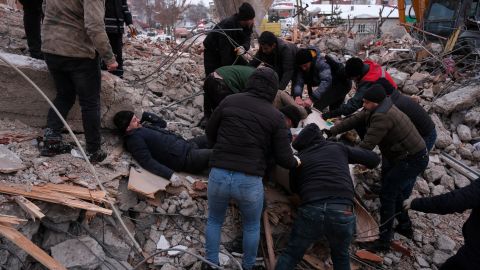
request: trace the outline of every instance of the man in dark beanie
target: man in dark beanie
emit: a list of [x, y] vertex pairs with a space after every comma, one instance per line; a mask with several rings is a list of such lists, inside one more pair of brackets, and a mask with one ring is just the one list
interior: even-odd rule
[[329, 112], [323, 115], [323, 118], [326, 119], [340, 116], [342, 115], [347, 116], [355, 112], [362, 107], [362, 98], [368, 88], [375, 84], [383, 82], [389, 84], [393, 88], [397, 89], [397, 86], [391, 77], [382, 66], [370, 60], [363, 61], [359, 58], [353, 57], [346, 62], [345, 69], [345, 74], [348, 79], [356, 81], [356, 91], [353, 97], [336, 109]]
[[256, 67], [263, 63], [264, 65], [273, 68], [279, 77], [279, 89], [284, 90], [292, 79], [294, 74], [295, 68], [294, 64], [297, 48], [295, 44], [288, 42], [276, 37], [272, 32], [264, 31], [258, 39], [260, 47], [254, 58], [250, 61], [249, 65]]
[[279, 109], [285, 117], [286, 125], [287, 128], [297, 128], [299, 123], [303, 118], [302, 119], [302, 114], [298, 108], [299, 107], [297, 107], [293, 105], [288, 105]]
[[[247, 63], [242, 56], [245, 52], [249, 50], [250, 46], [252, 30], [254, 24], [255, 12], [252, 6], [247, 3], [243, 3], [239, 8], [239, 12], [232, 16], [224, 19], [214, 27], [214, 29], [208, 34], [203, 43], [205, 48], [204, 53], [204, 59], [205, 77], [220, 67], [235, 64], [246, 65]], [[230, 30], [232, 29], [240, 29], [238, 30]]]
[[406, 211], [402, 207], [403, 201], [410, 196], [417, 176], [423, 172], [428, 164], [428, 156], [424, 140], [408, 117], [395, 106], [382, 88], [375, 87], [369, 89], [363, 96], [363, 110], [341, 122], [330, 129], [331, 135], [342, 133], [359, 126], [366, 127], [366, 133], [359, 146], [372, 151], [378, 145], [382, 154], [382, 158], [387, 161], [382, 163], [380, 202], [381, 202], [380, 217], [380, 239], [367, 245], [366, 248], [375, 251], [384, 251], [389, 249], [393, 234], [394, 217], [398, 222], [398, 228], [402, 234], [410, 234], [411, 229], [411, 222]]
[[164, 120], [154, 114], [143, 112], [141, 120], [131, 111], [120, 111], [114, 117], [114, 123], [123, 136], [126, 149], [130, 152], [135, 160], [145, 169], [154, 174], [170, 180], [174, 186], [181, 183], [181, 177], [174, 172], [181, 172], [198, 173], [207, 168], [212, 149], [207, 149], [207, 141], [205, 136], [201, 136], [187, 141], [178, 135], [165, 129], [167, 124]]
[[309, 124], [302, 130], [293, 143], [293, 147], [298, 151], [299, 157], [302, 161], [302, 166], [290, 171], [290, 189], [301, 197], [301, 203], [285, 250], [278, 259], [275, 270], [286, 270], [295, 269], [296, 264], [302, 259], [305, 252], [312, 244], [325, 237], [329, 244], [334, 269], [350, 269], [349, 247], [355, 230], [355, 215], [353, 211], [354, 199], [354, 188], [348, 164], [360, 163], [370, 168], [376, 167], [380, 161], [378, 155], [371, 151], [360, 148], [353, 148], [340, 143], [325, 140], [317, 125]]
[[[296, 62], [297, 70], [295, 78], [292, 84], [293, 86], [292, 95], [297, 103], [306, 107], [311, 107], [312, 105], [319, 110], [322, 110], [329, 106], [331, 111], [342, 103], [346, 95], [350, 90], [352, 85], [351, 81], [345, 78], [344, 73], [343, 65], [330, 56], [322, 57], [318, 48], [313, 48], [301, 49], [296, 53]], [[304, 100], [302, 99], [303, 89], [306, 83], [309, 97]]]

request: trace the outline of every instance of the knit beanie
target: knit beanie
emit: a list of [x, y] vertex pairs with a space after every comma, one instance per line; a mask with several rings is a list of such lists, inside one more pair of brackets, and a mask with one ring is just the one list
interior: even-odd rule
[[292, 147], [298, 151], [300, 151], [308, 148], [316, 143], [317, 143], [324, 140], [322, 133], [317, 125], [313, 123], [311, 123], [304, 127], [300, 133], [298, 135], [292, 144]]
[[376, 103], [381, 103], [386, 97], [385, 89], [380, 85], [378, 84], [376, 84], [367, 89], [367, 90], [363, 97], [363, 99]]
[[312, 61], [313, 59], [313, 57], [309, 49], [300, 49], [296, 54], [295, 58], [296, 60], [296, 64], [297, 66], [305, 64]]
[[298, 125], [301, 120], [301, 115], [299, 110], [296, 106], [292, 105], [288, 105], [279, 109], [282, 113], [292, 121], [292, 124], [294, 128], [297, 128]]
[[269, 31], [265, 31], [259, 36], [258, 40], [259, 44], [263, 45], [267, 45], [272, 46], [272, 45], [277, 43], [277, 38], [274, 33], [273, 33]]
[[238, 15], [238, 19], [239, 21], [243, 21], [250, 20], [255, 18], [255, 11], [252, 6], [248, 3], [244, 2], [239, 8]]
[[114, 123], [121, 133], [125, 133], [125, 132], [131, 121], [134, 115], [134, 112], [130, 111], [121, 111], [117, 113], [116, 113], [114, 117]]
[[350, 78], [361, 76], [363, 71], [363, 67], [364, 63], [363, 62], [360, 58], [354, 57], [347, 60], [345, 67], [345, 72], [347, 77]]

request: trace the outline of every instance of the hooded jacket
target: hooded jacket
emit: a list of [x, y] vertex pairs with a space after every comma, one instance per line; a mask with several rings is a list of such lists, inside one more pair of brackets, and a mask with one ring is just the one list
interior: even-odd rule
[[246, 85], [246, 92], [230, 95], [223, 100], [214, 112], [209, 120], [206, 130], [206, 134], [210, 144], [213, 148], [213, 153], [210, 160], [210, 166], [241, 172], [252, 175], [264, 176], [267, 165], [266, 161], [272, 158], [281, 166], [288, 169], [295, 167], [297, 163], [293, 156], [288, 137], [288, 132], [281, 112], [274, 108], [272, 104], [277, 92], [278, 84], [278, 78], [274, 70], [264, 67], [260, 67], [250, 77]]
[[317, 125], [313, 124], [309, 124], [299, 134], [293, 144], [293, 147], [298, 151], [298, 156], [302, 162], [301, 166], [290, 171], [290, 187], [294, 192], [299, 194], [303, 203], [322, 200], [328, 200], [343, 201], [348, 204], [353, 204], [354, 190], [349, 168], [349, 164], [362, 164], [370, 168], [374, 168], [379, 164], [380, 160], [379, 156], [373, 152], [365, 149], [349, 147], [341, 143], [327, 141], [323, 138]]
[[[304, 72], [298, 68], [293, 88], [293, 97], [302, 96], [304, 86], [306, 83], [308, 88], [310, 97], [313, 97], [313, 99], [320, 99], [323, 94], [329, 90], [332, 86], [332, 74], [331, 69], [329, 65], [320, 54], [319, 49], [315, 48], [308, 48], [309, 50], [314, 51], [316, 55], [312, 61], [311, 69], [307, 72]], [[311, 88], [316, 87], [315, 90]]]
[[394, 105], [390, 98], [385, 98], [374, 111], [363, 110], [349, 118], [346, 119], [339, 124], [334, 126], [330, 130], [333, 135], [345, 132], [359, 126], [365, 126], [367, 130], [363, 140], [360, 144], [360, 147], [370, 150], [372, 150], [378, 145], [383, 156], [392, 162], [402, 159], [426, 149], [425, 142], [409, 118]]
[[296, 45], [288, 42], [278, 38], [277, 39], [276, 47], [274, 51], [271, 55], [266, 55], [260, 50], [256, 53], [255, 58], [248, 64], [254, 67], [258, 67], [262, 61], [271, 66], [276, 72], [279, 77], [279, 89], [284, 90], [292, 79], [294, 74], [295, 68], [295, 56], [298, 49]]
[[335, 117], [343, 115], [347, 116], [355, 112], [362, 107], [363, 101], [363, 97], [366, 91], [373, 85], [382, 81], [386, 81], [383, 83], [388, 83], [396, 89], [397, 86], [391, 77], [389, 73], [385, 71], [383, 67], [376, 63], [370, 60], [364, 60], [364, 70], [363, 75], [359, 81], [356, 81], [357, 87], [356, 91], [353, 97], [343, 104], [338, 108], [330, 112], [331, 117]]

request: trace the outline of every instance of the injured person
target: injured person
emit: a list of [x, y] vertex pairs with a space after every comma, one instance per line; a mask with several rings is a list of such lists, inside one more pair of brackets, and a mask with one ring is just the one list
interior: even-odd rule
[[174, 186], [181, 183], [181, 178], [174, 172], [179, 172], [198, 173], [208, 168], [208, 163], [212, 150], [208, 149], [208, 143], [205, 136], [200, 136], [190, 140], [186, 140], [180, 136], [172, 132], [165, 129], [166, 123], [164, 120], [152, 113], [143, 112], [141, 120], [131, 111], [120, 111], [115, 115], [114, 120], [115, 125], [123, 135], [124, 141], [126, 148], [132, 155], [135, 160], [145, 169], [152, 173], [170, 180]]

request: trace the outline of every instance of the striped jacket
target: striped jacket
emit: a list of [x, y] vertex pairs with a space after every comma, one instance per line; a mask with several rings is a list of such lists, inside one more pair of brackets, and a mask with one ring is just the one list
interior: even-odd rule
[[132, 16], [130, 12], [127, 4], [127, 0], [106, 0], [105, 3], [105, 19], [104, 17], [105, 22], [106, 32], [109, 33], [120, 33], [118, 34], [124, 33], [124, 24], [128, 25], [132, 24]]

